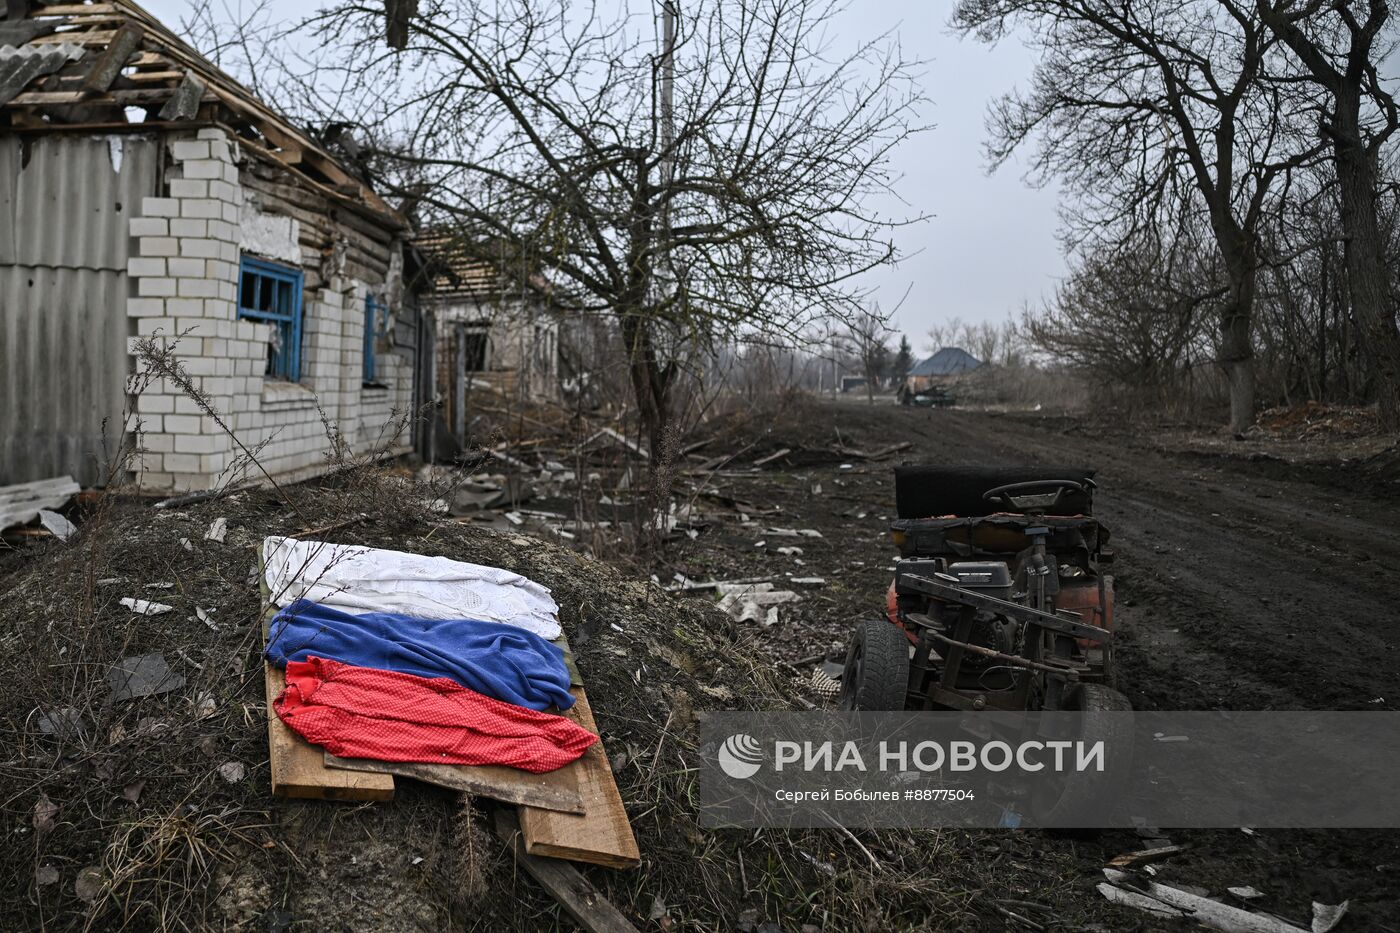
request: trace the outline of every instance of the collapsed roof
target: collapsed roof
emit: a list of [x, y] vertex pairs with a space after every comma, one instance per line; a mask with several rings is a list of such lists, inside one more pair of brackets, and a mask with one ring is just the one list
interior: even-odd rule
[[54, 3], [47, 0], [9, 0], [0, 11], [0, 133], [70, 130], [113, 132], [157, 126], [223, 125], [252, 156], [277, 163], [335, 200], [371, 214], [399, 229], [407, 222], [344, 163], [307, 134], [179, 38], [151, 14], [129, 0]]
[[[425, 231], [414, 239], [414, 244], [428, 259], [434, 295], [447, 299], [465, 299], [477, 302], [498, 300], [513, 295], [523, 296], [532, 293], [548, 300], [554, 291], [547, 279], [536, 270], [524, 275], [524, 262], [516, 258], [517, 253], [500, 243], [485, 250], [475, 250], [458, 234], [440, 228]], [[483, 258], [483, 253], [495, 253], [495, 258]]]

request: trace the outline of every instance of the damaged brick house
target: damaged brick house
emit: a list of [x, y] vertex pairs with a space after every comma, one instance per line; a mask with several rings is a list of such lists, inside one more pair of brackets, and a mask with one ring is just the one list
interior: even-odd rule
[[472, 394], [482, 392], [514, 401], [559, 397], [559, 311], [551, 284], [538, 272], [520, 274], [506, 258], [494, 261], [469, 256], [449, 234], [428, 230], [414, 241], [424, 258], [432, 285], [421, 297], [425, 318], [431, 319], [436, 348], [435, 377], [443, 424], [455, 439], [466, 436]]
[[406, 220], [356, 176], [352, 162], [282, 118], [132, 2], [111, 2], [56, 6], [12, 1], [0, 23], [0, 374], [0, 485], [68, 473], [87, 486], [103, 481], [103, 465], [136, 416], [142, 424], [140, 467], [144, 487], [179, 491], [203, 489], [228, 481], [238, 448], [197, 405], [171, 386], [158, 384], [136, 398], [126, 398], [135, 337], [182, 334], [177, 353], [217, 410], [274, 477], [296, 479], [326, 470], [329, 441], [321, 411], [357, 453], [372, 446], [397, 453], [412, 450], [414, 422], [394, 414], [414, 411], [432, 392], [417, 377], [431, 348], [431, 335], [420, 332], [415, 295], [403, 285], [418, 269]]

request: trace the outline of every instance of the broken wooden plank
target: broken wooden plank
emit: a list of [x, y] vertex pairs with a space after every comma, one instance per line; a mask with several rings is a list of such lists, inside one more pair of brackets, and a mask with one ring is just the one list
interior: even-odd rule
[[584, 808], [577, 783], [577, 775], [563, 768], [541, 775], [503, 766], [466, 766], [340, 758], [326, 751], [324, 761], [328, 768], [392, 775], [409, 778], [507, 803], [563, 812], [581, 814]]
[[644, 459], [650, 459], [650, 452], [646, 450], [614, 429], [607, 427], [602, 427], [575, 448], [580, 451], [586, 449], [599, 439], [606, 439]]
[[87, 31], [70, 31], [39, 36], [33, 39], [28, 43], [29, 47], [44, 45], [54, 45], [68, 43], [88, 47], [106, 46], [112, 41], [116, 34], [116, 30], [91, 30]]
[[46, 3], [39, 8], [33, 11], [30, 17], [73, 16], [110, 16], [119, 12], [115, 5], [108, 3], [92, 3], [88, 4], [76, 3], [71, 4], [55, 3]]
[[901, 451], [911, 448], [914, 444], [910, 441], [905, 441], [886, 446], [873, 451], [865, 451], [838, 444], [833, 446], [832, 450], [841, 455], [857, 459], [872, 460], [879, 460]]
[[1134, 851], [1122, 854], [1114, 858], [1107, 863], [1110, 867], [1122, 869], [1127, 868], [1142, 862], [1164, 859], [1183, 851], [1184, 846], [1171, 845]]
[[[575, 771], [585, 813], [578, 815], [521, 806], [519, 819], [527, 852], [532, 855], [562, 858], [619, 868], [631, 868], [640, 864], [640, 854], [601, 739], [585, 752], [583, 756], [563, 769]], [[570, 689], [577, 702], [566, 714], [584, 729], [599, 734], [586, 693], [580, 685]]]
[[119, 29], [111, 44], [99, 54], [83, 81], [81, 86], [83, 91], [90, 94], [102, 93], [108, 90], [139, 46], [145, 33], [135, 24], [126, 24]]
[[793, 451], [789, 448], [785, 447], [771, 454], [753, 462], [754, 467], [762, 466], [786, 456]]
[[495, 816], [497, 832], [510, 848], [517, 862], [553, 897], [575, 922], [590, 933], [638, 933], [637, 928], [585, 877], [567, 862], [558, 859], [538, 856], [528, 852], [516, 816], [501, 808]]
[[331, 769], [325, 766], [323, 750], [307, 742], [285, 725], [275, 711], [273, 703], [285, 687], [284, 672], [265, 661], [265, 682], [267, 701], [269, 756], [273, 795], [280, 797], [356, 801], [378, 801], [394, 799], [394, 780], [392, 775], [372, 772]]

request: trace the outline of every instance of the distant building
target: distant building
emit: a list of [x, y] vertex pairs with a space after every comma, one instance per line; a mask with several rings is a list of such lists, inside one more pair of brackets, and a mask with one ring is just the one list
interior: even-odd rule
[[911, 392], [923, 391], [936, 384], [952, 381], [981, 367], [983, 363], [959, 347], [944, 347], [915, 365], [907, 374], [906, 385]]

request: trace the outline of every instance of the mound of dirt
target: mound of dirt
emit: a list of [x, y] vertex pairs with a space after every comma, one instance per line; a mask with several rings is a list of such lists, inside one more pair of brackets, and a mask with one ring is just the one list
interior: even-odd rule
[[1278, 437], [1301, 440], [1322, 436], [1355, 437], [1375, 434], [1379, 428], [1376, 410], [1366, 407], [1330, 405], [1310, 400], [1300, 405], [1271, 408], [1261, 413], [1257, 420], [1258, 425], [1266, 431]]
[[[537, 929], [567, 922], [553, 901], [521, 873], [490, 827], [489, 803], [403, 780], [392, 803], [359, 805], [274, 799], [269, 788], [256, 557], [263, 536], [321, 528], [314, 537], [445, 556], [518, 570], [552, 589], [576, 655], [642, 852], [643, 866], [630, 872], [583, 868], [615, 904], [642, 927], [844, 929], [921, 925], [945, 910], [963, 915], [983, 884], [967, 833], [866, 834], [709, 832], [699, 828], [696, 807], [696, 717], [709, 709], [787, 708], [793, 690], [724, 615], [700, 600], [675, 601], [657, 587], [549, 543], [432, 518], [392, 495], [359, 495], [353, 513], [335, 488], [304, 486], [291, 490], [295, 507], [270, 493], [250, 492], [169, 512], [130, 502], [105, 508], [67, 544], [53, 541], [28, 548], [0, 595], [5, 627], [0, 707], [8, 758], [0, 767], [0, 797], [8, 844], [0, 854], [4, 895], [0, 917], [3, 929], [175, 929], [284, 930]], [[108, 672], [122, 658], [159, 654], [183, 683], [149, 696], [114, 700]], [[1039, 840], [1029, 837], [992, 843], [990, 859], [1031, 862]], [[169, 612], [140, 616], [120, 604], [124, 597], [165, 604]], [[228, 521], [223, 543], [204, 538], [215, 518]]]

